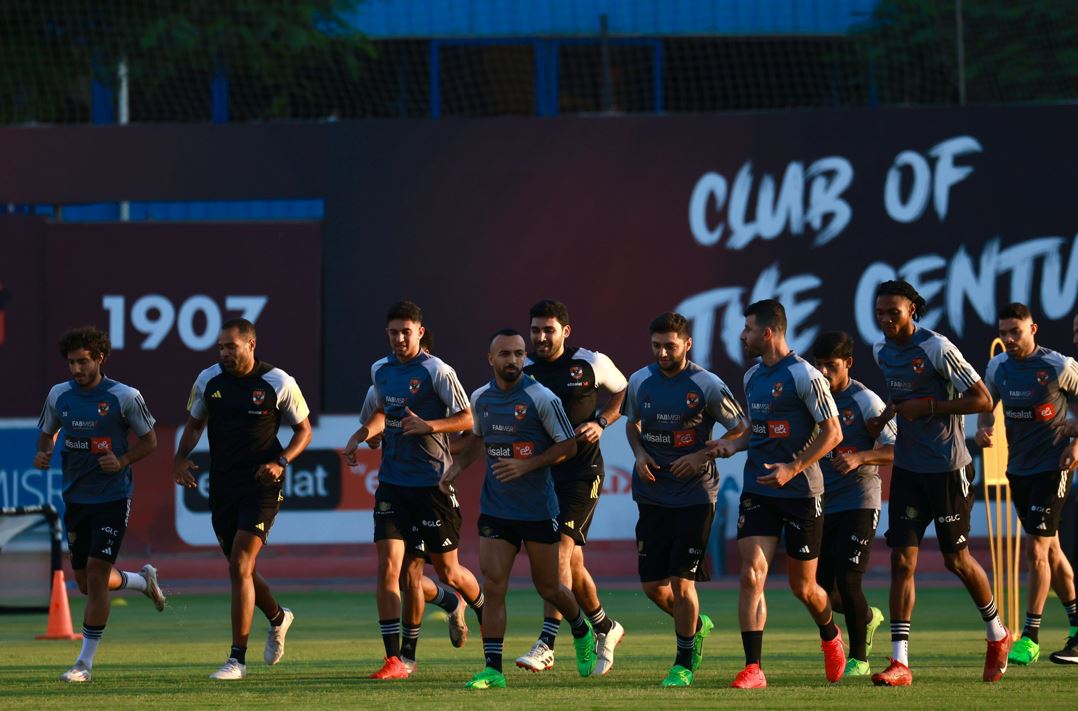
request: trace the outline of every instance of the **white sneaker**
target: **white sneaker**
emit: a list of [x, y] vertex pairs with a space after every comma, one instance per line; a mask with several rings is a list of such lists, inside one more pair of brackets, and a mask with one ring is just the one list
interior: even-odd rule
[[142, 593], [152, 601], [155, 607], [159, 612], [163, 610], [166, 604], [166, 597], [159, 585], [156, 568], [149, 564], [147, 564], [142, 567], [140, 572], [145, 579], [147, 584], [147, 589]]
[[516, 659], [516, 665], [521, 668], [529, 670], [533, 672], [541, 672], [553, 667], [554, 663], [554, 651], [548, 647], [542, 640], [536, 642], [528, 653]]
[[285, 645], [285, 637], [294, 620], [294, 615], [290, 609], [286, 608], [282, 608], [284, 613], [284, 618], [280, 626], [269, 626], [268, 635], [264, 653], [264, 660], [267, 665], [274, 665], [278, 663], [283, 656]]
[[221, 668], [209, 676], [210, 679], [221, 680], [240, 680], [246, 678], [246, 665], [240, 663], [234, 658], [230, 657]]
[[458, 593], [458, 605], [454, 612], [448, 614], [448, 619], [449, 635], [452, 646], [456, 648], [462, 647], [468, 639], [469, 630], [466, 622], [465, 615], [466, 605]]
[[409, 676], [415, 671], [417, 664], [416, 660], [407, 658], [402, 656], [401, 655], [400, 659], [402, 663], [408, 672]]
[[608, 633], [596, 633], [597, 647], [597, 660], [593, 672], [594, 676], [602, 676], [608, 673], [614, 664], [614, 656], [615, 648], [620, 642], [625, 633], [624, 627], [619, 622], [612, 620], [612, 625]]
[[91, 681], [91, 669], [84, 664], [81, 659], [75, 662], [72, 668], [62, 674], [59, 678], [63, 681], [71, 683], [79, 683]]

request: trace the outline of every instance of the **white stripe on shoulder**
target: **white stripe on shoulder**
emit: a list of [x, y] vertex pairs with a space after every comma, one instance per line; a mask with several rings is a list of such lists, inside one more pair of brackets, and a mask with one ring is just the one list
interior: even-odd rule
[[288, 385], [292, 378], [286, 372], [279, 368], [275, 367], [265, 373], [262, 378], [273, 387], [274, 391], [279, 395]]
[[474, 413], [479, 398], [491, 388], [491, 384], [489, 382], [473, 391], [470, 397], [471, 408]]
[[885, 410], [885, 405], [881, 398], [874, 392], [856, 381], [853, 382], [860, 387], [853, 392], [852, 398], [858, 406], [865, 420], [873, 418], [881, 414]]
[[530, 356], [526, 356], [523, 368], [524, 367], [526, 368], [535, 364], [535, 362]]
[[750, 380], [756, 372], [756, 371], [760, 369], [762, 364], [758, 362], [746, 371], [743, 377], [743, 388], [747, 391]]
[[51, 388], [47, 397], [47, 401], [51, 406], [55, 407], [58, 398], [64, 393], [74, 389], [76, 387], [69, 381], [65, 381], [55, 385]]
[[196, 377], [195, 386], [204, 390], [206, 383], [213, 378], [219, 375], [223, 372], [221, 365], [218, 363], [206, 368]]
[[374, 362], [371, 367], [371, 375], [372, 383], [375, 379], [376, 374], [380, 368], [389, 363], [390, 359], [388, 356], [380, 359]]

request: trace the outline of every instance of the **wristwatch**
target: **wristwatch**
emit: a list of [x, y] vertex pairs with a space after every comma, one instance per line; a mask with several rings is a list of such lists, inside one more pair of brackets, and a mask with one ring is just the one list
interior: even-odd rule
[[604, 430], [608, 427], [609, 423], [605, 417], [599, 414], [595, 421], [600, 427], [600, 428]]
[[282, 468], [287, 468], [290, 463], [288, 459], [282, 454], [282, 455], [278, 457], [277, 462]]

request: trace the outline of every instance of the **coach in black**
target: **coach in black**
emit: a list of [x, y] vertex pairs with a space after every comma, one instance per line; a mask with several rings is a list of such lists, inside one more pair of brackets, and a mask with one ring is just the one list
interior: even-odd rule
[[[285, 372], [255, 357], [256, 333], [253, 324], [243, 318], [224, 322], [218, 341], [219, 362], [200, 373], [193, 386], [188, 405], [189, 416], [178, 445], [173, 467], [176, 484], [190, 488], [198, 485], [192, 472], [197, 468], [188, 457], [208, 425], [210, 451], [209, 500], [214, 531], [229, 563], [232, 592], [232, 646], [226, 663], [209, 678], [221, 680], [243, 679], [246, 675], [245, 655], [255, 605], [264, 613], [271, 624], [265, 650], [265, 663], [276, 664], [283, 654], [285, 635], [293, 620], [292, 612], [278, 604], [265, 580], [256, 572], [256, 559], [267, 537], [281, 503], [285, 469], [308, 445], [312, 437], [308, 406], [295, 380]], [[294, 434], [284, 450], [276, 437], [282, 420], [291, 426]]]
[[[544, 298], [529, 310], [532, 350], [523, 369], [559, 397], [574, 429], [578, 445], [577, 454], [551, 469], [560, 511], [558, 517], [560, 534], [559, 565], [562, 584], [569, 588], [590, 619], [596, 632], [598, 659], [593, 674], [604, 675], [613, 667], [615, 648], [625, 633], [622, 625], [605, 614], [599, 599], [596, 586], [584, 563], [583, 549], [604, 482], [604, 467], [599, 441], [606, 427], [619, 417], [627, 386], [626, 379], [606, 354], [565, 345], [571, 331], [566, 305]], [[529, 652], [517, 659], [517, 666], [534, 671], [549, 669], [554, 661], [554, 644], [562, 616], [547, 602], [544, 607], [544, 624], [539, 639]], [[609, 393], [604, 408], [598, 409], [599, 391]]]

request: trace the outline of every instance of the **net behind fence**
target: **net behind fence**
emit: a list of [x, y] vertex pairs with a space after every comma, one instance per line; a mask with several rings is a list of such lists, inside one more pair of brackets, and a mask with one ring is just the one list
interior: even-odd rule
[[1078, 4], [1072, 0], [687, 0], [671, 3], [552, 0], [548, 2], [414, 2], [410, 0], [249, 0], [125, 2], [114, 0], [11, 0], [0, 5], [0, 123], [78, 123], [119, 121], [122, 103], [131, 122], [313, 120], [603, 113], [665, 113], [856, 106], [1067, 101], [1078, 100]]

